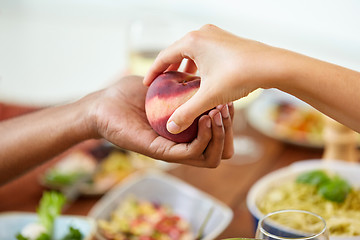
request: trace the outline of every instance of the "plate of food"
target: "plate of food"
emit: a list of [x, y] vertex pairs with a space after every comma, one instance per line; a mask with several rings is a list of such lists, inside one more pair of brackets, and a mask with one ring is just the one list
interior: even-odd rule
[[[315, 159], [297, 162], [288, 166], [270, 173], [259, 180], [253, 185], [248, 194], [247, 199], [247, 206], [254, 219], [255, 223], [265, 215], [269, 213], [281, 210], [292, 209], [303, 210], [312, 212], [320, 216], [325, 219], [331, 240], [351, 240], [360, 239], [360, 164], [335, 160], [327, 160]], [[296, 226], [298, 230], [302, 230], [304, 220], [300, 219], [291, 219]], [[278, 223], [281, 225], [281, 218]]]
[[95, 222], [91, 218], [83, 216], [67, 215], [61, 215], [61, 211], [66, 200], [63, 194], [54, 191], [44, 192], [44, 193], [41, 199], [36, 213], [26, 212], [4, 212], [0, 214], [0, 239], [35, 240], [88, 240], [92, 239], [95, 233]]
[[46, 170], [44, 174], [40, 176], [39, 180], [42, 185], [48, 188], [62, 191], [71, 194], [76, 193], [84, 195], [100, 195], [105, 193], [115, 185], [133, 173], [140, 171], [145, 171], [149, 169], [156, 169], [165, 171], [177, 165], [153, 159], [137, 153], [121, 149], [107, 142], [104, 142], [90, 150], [76, 150], [71, 152], [58, 161], [55, 165]]
[[233, 215], [232, 211], [228, 206], [216, 199], [177, 178], [163, 172], [154, 171], [143, 173], [138, 173], [133, 175], [122, 182], [102, 197], [94, 206], [90, 211], [88, 216], [92, 217], [96, 221], [97, 225], [96, 237], [100, 240], [121, 239], [132, 239], [136, 240], [149, 239], [196, 240], [194, 239], [210, 240], [214, 239], [227, 227], [231, 220]]
[[324, 146], [323, 136], [322, 135], [325, 124], [325, 120], [322, 114], [311, 106], [304, 102], [284, 92], [274, 89], [263, 90], [261, 95], [250, 105], [246, 112], [247, 119], [250, 125], [262, 133], [270, 137], [289, 143], [309, 147], [320, 148]]

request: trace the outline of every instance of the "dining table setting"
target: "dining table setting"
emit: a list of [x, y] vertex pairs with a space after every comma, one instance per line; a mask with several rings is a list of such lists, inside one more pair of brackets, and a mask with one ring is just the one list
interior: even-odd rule
[[[64, 215], [89, 217], [94, 214], [94, 208], [99, 210], [99, 202], [103, 202], [103, 198], [108, 197], [106, 193], [111, 192], [134, 175], [146, 175], [147, 171], [155, 170], [190, 186], [208, 197], [213, 198], [227, 211], [228, 215], [223, 217], [225, 223], [213, 239], [224, 239], [234, 237], [246, 237], [251, 238], [255, 236], [256, 222], [252, 213], [249, 209], [249, 202], [248, 198], [249, 192], [258, 181], [268, 174], [298, 162], [312, 160], [324, 162], [324, 145], [313, 144], [305, 139], [303, 143], [297, 138], [292, 138], [288, 135], [271, 136], [256, 127], [256, 124], [250, 122], [254, 116], [250, 116], [252, 109], [263, 97], [264, 93], [260, 93], [245, 107], [235, 107], [235, 113], [233, 121], [234, 141], [234, 155], [231, 159], [223, 160], [217, 168], [213, 169], [201, 168], [179, 164], [152, 164], [127, 174], [109, 188], [99, 192], [82, 192], [78, 189], [73, 189], [68, 202], [62, 211]], [[90, 153], [94, 156], [104, 154], [104, 152], [116, 150], [116, 146], [112, 146], [102, 140], [88, 140], [70, 149], [49, 161], [0, 187], [0, 213], [18, 212], [35, 213], [42, 195], [50, 189], [55, 189], [53, 185], [45, 184], [42, 177], [66, 158], [79, 151]], [[34, 108], [10, 104], [1, 104], [0, 115], [3, 120], [38, 110]], [[132, 153], [136, 157], [146, 159], [146, 157]], [[151, 187], [144, 192], [152, 192]], [[348, 159], [340, 159], [346, 163]], [[162, 162], [156, 159], [155, 162]]]
[[[360, 177], [359, 152], [360, 134], [325, 115], [302, 100], [275, 88], [265, 89], [260, 88], [233, 102], [234, 112], [232, 120], [234, 154], [228, 159], [222, 159], [217, 167], [205, 168], [158, 160], [120, 147], [104, 139], [88, 139], [30, 169], [0, 186], [0, 239], [35, 240], [284, 240], [360, 240]], [[310, 5], [285, 1], [274, 3], [229, 0], [225, 3], [217, 1], [146, 1], [62, 1], [5, 1], [0, 2], [0, 123], [50, 107], [69, 103], [112, 85], [116, 79], [130, 75], [145, 76], [161, 51], [186, 34], [209, 23], [217, 25], [237, 35], [284, 48], [356, 70], [359, 65], [358, 2], [320, 2]], [[161, 91], [176, 91], [170, 88], [163, 90], [151, 83], [147, 91], [155, 91], [143, 102], [147, 113], [148, 123], [159, 135], [165, 126], [157, 123], [172, 115], [161, 106], [165, 101], [157, 101]], [[190, 85], [180, 93], [171, 93], [185, 100], [191, 97], [200, 86], [201, 78], [199, 71], [192, 76], [182, 71], [186, 68], [184, 59], [175, 71], [161, 73], [164, 82], [183, 77], [178, 85]], [[189, 142], [196, 137], [197, 131], [192, 131], [193, 137], [182, 142]], [[169, 140], [177, 142], [180, 134]], [[169, 107], [174, 100], [168, 97]]]

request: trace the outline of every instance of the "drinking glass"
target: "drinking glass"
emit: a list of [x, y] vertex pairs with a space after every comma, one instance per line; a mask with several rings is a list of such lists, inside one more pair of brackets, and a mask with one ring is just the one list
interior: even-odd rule
[[186, 33], [182, 22], [172, 18], [163, 18], [159, 16], [149, 15], [145, 15], [131, 22], [129, 26], [128, 45], [128, 68], [129, 74], [145, 75], [159, 52], [167, 47]]
[[308, 211], [300, 210], [282, 210], [270, 213], [263, 217], [259, 222], [257, 227], [256, 236], [254, 236], [258, 239], [275, 240], [329, 240], [329, 234], [327, 229], [325, 220], [320, 216], [314, 213]]

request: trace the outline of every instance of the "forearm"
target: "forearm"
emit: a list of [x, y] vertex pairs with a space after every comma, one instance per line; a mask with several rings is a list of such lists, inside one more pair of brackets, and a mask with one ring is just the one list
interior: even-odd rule
[[305, 56], [295, 53], [289, 52], [285, 52], [279, 66], [284, 69], [282, 78], [276, 80], [275, 86], [279, 89], [295, 96], [310, 104], [325, 114], [350, 127], [359, 132], [360, 132], [360, 108], [358, 108], [360, 88], [360, 73], [352, 70]]
[[72, 104], [45, 109], [23, 116], [0, 122], [0, 131], [1, 135], [0, 142], [0, 184], [5, 182], [18, 175], [47, 160], [70, 147], [84, 140], [92, 137], [90, 131], [86, 122], [87, 114], [84, 109], [77, 102]]

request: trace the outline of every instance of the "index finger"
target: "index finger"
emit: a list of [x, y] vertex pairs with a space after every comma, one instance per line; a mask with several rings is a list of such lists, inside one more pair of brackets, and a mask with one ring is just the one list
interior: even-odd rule
[[171, 45], [167, 48], [161, 51], [150, 68], [148, 72], [145, 76], [143, 82], [143, 84], [149, 86], [155, 78], [169, 68], [171, 65], [176, 64], [180, 64], [183, 59], [185, 58], [192, 59], [192, 58], [189, 53], [188, 55], [187, 48], [185, 42], [185, 37], [184, 37]]

